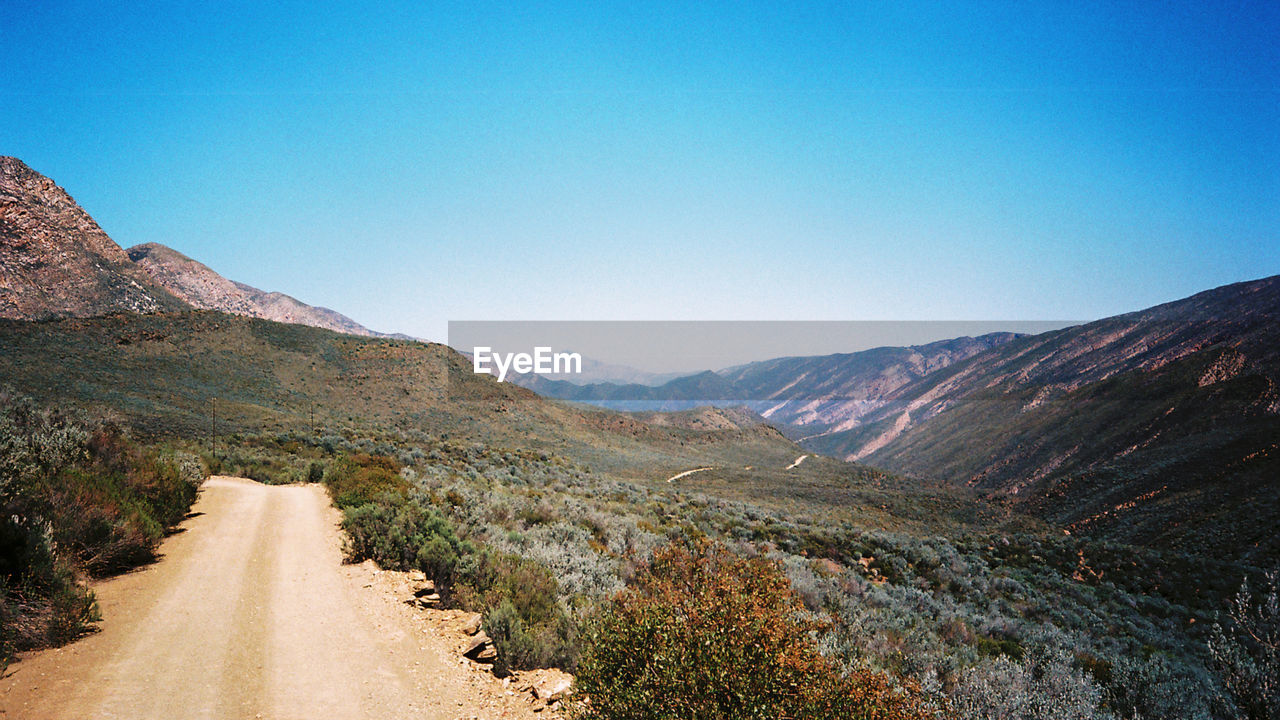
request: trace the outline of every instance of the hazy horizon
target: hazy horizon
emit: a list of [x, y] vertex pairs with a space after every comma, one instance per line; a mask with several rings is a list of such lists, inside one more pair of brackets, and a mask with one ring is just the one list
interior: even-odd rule
[[[854, 353], [878, 348], [920, 346], [936, 342], [1006, 332], [1033, 335], [1075, 325], [1076, 321], [758, 321], [449, 321], [448, 346], [469, 355], [472, 349], [481, 345], [499, 354], [528, 353], [540, 345], [555, 351], [578, 352], [584, 360], [657, 375], [685, 375], [707, 371], [720, 372], [751, 363], [790, 357], [809, 357]], [[555, 375], [561, 379], [574, 381], [573, 377]]]

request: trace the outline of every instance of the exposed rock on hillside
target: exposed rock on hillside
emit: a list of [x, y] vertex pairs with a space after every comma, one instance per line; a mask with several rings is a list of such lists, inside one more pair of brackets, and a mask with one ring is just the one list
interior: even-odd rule
[[307, 325], [349, 334], [367, 336], [386, 336], [365, 327], [345, 316], [327, 308], [311, 306], [283, 293], [265, 291], [227, 279], [203, 264], [161, 244], [146, 243], [128, 249], [128, 257], [147, 273], [152, 279], [171, 293], [196, 308], [219, 311], [293, 324]]
[[774, 424], [803, 426], [816, 432], [825, 428], [838, 428], [855, 424], [864, 416], [883, 406], [894, 391], [919, 379], [1017, 338], [1014, 333], [993, 333], [976, 337], [962, 337], [909, 347], [882, 347], [859, 352], [809, 357], [789, 357], [757, 362], [721, 372], [743, 396], [754, 400], [753, 406]]
[[182, 309], [184, 304], [152, 280], [147, 274], [131, 262], [126, 254], [72, 198], [64, 189], [14, 157], [0, 157], [0, 317], [29, 320], [57, 317], [88, 317], [123, 311], [141, 313]]
[[126, 253], [63, 188], [14, 157], [0, 157], [0, 317], [23, 320], [98, 316], [118, 312], [149, 313], [193, 308], [215, 310], [286, 323], [307, 325], [361, 336], [383, 336], [330, 309], [308, 305], [282, 293], [265, 291], [227, 279], [206, 266], [167, 247], [152, 243], [135, 246]]
[[913, 347], [882, 347], [859, 352], [807, 357], [786, 357], [746, 364], [717, 372], [708, 371], [679, 377], [660, 385], [593, 383], [580, 385], [533, 375], [514, 377], [514, 381], [543, 395], [624, 410], [651, 411], [679, 411], [707, 405], [746, 406], [777, 426], [803, 427], [796, 435], [811, 435], [831, 429], [840, 430], [856, 425], [861, 417], [881, 407], [892, 392], [920, 378], [1017, 338], [1014, 333], [994, 333], [976, 337], [961, 337]]
[[1125, 541], [1211, 550], [1239, 549], [1259, 563], [1280, 553], [1274, 530], [1280, 519], [1280, 411], [1280, 276], [1222, 287], [1157, 307], [1012, 341], [898, 388], [857, 426], [805, 439], [805, 447], [901, 472], [985, 490], [997, 499], [1017, 503], [1074, 533], [1088, 533]]

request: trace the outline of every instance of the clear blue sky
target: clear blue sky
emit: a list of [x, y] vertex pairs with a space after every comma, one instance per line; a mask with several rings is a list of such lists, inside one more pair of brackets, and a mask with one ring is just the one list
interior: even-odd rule
[[1246, 1], [1227, 4], [1065, 3], [583, 3], [590, 7], [382, 2], [332, 11], [311, 2], [193, 3], [2, 3], [0, 22], [0, 154], [15, 154], [68, 189], [120, 245], [163, 242], [238, 280], [337, 309], [370, 326], [441, 339], [449, 319], [1088, 319], [1143, 307], [1222, 284], [1280, 272], [1280, 4]]

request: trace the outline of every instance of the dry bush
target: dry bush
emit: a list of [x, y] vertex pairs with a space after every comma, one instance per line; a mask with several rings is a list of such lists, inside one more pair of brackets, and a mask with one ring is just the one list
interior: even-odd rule
[[933, 717], [913, 683], [897, 683], [889, 676], [860, 669], [846, 675], [818, 652], [813, 636], [819, 626], [807, 618], [803, 605], [776, 564], [763, 558], [744, 559], [705, 539], [679, 540], [657, 551], [651, 562], [638, 573], [632, 586], [616, 596], [592, 626], [577, 677], [577, 692], [587, 699], [578, 709], [583, 720], [811, 719], [896, 720]]

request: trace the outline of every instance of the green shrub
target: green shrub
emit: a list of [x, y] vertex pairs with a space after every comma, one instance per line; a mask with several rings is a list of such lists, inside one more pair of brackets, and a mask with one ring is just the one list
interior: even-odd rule
[[576, 660], [573, 648], [573, 634], [570, 621], [558, 600], [559, 593], [555, 577], [546, 567], [525, 558], [486, 548], [463, 559], [459, 566], [452, 591], [459, 606], [485, 614], [485, 626], [499, 651], [499, 669], [524, 669], [538, 667], [557, 667], [572, 668]]
[[318, 462], [313, 462], [309, 465], [307, 477], [307, 482], [312, 483], [319, 483], [323, 481], [324, 477], [324, 467], [322, 463]]
[[[347, 557], [349, 561], [375, 560], [381, 567], [400, 570], [419, 569], [434, 581], [446, 604], [483, 613], [498, 653], [500, 670], [573, 665], [571, 623], [558, 601], [557, 581], [548, 569], [532, 561], [461, 540], [452, 523], [434, 508], [426, 507], [395, 492], [384, 492], [373, 500], [344, 509], [343, 528], [347, 534]], [[343, 484], [344, 497], [356, 497], [362, 491]]]
[[343, 527], [348, 537], [347, 557], [351, 561], [375, 560], [381, 567], [398, 570], [421, 569], [436, 582], [446, 587], [451, 580], [458, 557], [472, 551], [458, 537], [450, 522], [435, 510], [410, 502], [396, 494], [386, 494], [374, 501], [344, 509]]
[[460, 559], [460, 550], [466, 551], [451, 533], [449, 535], [437, 534], [424, 544], [419, 544], [414, 564], [447, 592], [454, 578], [455, 571]]
[[16, 650], [65, 642], [79, 634], [98, 616], [92, 593], [78, 581], [81, 575], [103, 575], [124, 570], [152, 559], [166, 528], [180, 521], [194, 501], [205, 465], [195, 456], [176, 450], [149, 450], [139, 447], [115, 424], [90, 419], [73, 412], [39, 408], [32, 400], [0, 391], [0, 661]]
[[223, 474], [224, 464], [221, 456], [216, 453], [205, 450], [200, 451], [200, 459], [210, 475], [219, 475]]
[[577, 691], [589, 700], [578, 707], [583, 720], [691, 720], [733, 718], [742, 720], [783, 718], [898, 719], [930, 717], [921, 694], [909, 683], [898, 689], [888, 677], [864, 670], [845, 675], [818, 653], [811, 635], [818, 627], [804, 618], [803, 605], [776, 564], [760, 558], [742, 559], [705, 540], [680, 540], [657, 551], [649, 565], [641, 569], [632, 586], [615, 597], [593, 625], [578, 669]]
[[545, 505], [537, 505], [532, 507], [526, 508], [519, 512], [518, 517], [526, 526], [532, 526], [542, 524], [549, 524], [555, 522], [558, 518], [553, 510], [549, 507]]
[[275, 477], [266, 466], [259, 464], [252, 464], [254, 465], [243, 466], [240, 473], [245, 477], [259, 483], [270, 485], [278, 484]]
[[499, 650], [499, 656], [496, 669], [500, 675], [512, 669], [519, 668], [545, 666], [552, 663], [555, 649], [558, 644], [554, 642], [547, 642], [545, 638], [533, 633], [509, 598], [503, 598], [501, 602], [484, 616], [484, 628]]
[[983, 636], [978, 636], [974, 641], [974, 646], [983, 656], [996, 657], [1002, 655], [1008, 656], [1014, 660], [1022, 660], [1024, 652], [1023, 647], [1016, 639], [1008, 638], [990, 638]]
[[383, 456], [358, 453], [340, 459], [327, 472], [325, 481], [335, 505], [340, 508], [355, 507], [373, 502], [385, 494], [405, 495], [408, 490], [408, 482], [398, 474], [399, 466], [394, 459]]

